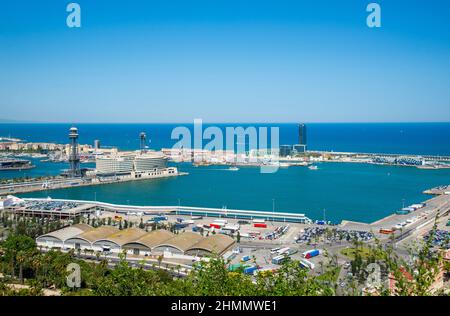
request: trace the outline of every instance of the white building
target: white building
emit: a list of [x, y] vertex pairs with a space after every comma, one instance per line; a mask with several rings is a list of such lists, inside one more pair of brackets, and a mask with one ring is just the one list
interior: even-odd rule
[[133, 172], [134, 161], [133, 157], [129, 156], [106, 156], [102, 157], [98, 156], [96, 158], [96, 170], [97, 174], [127, 174]]
[[163, 169], [167, 168], [167, 159], [162, 153], [158, 152], [149, 152], [141, 155], [136, 156], [134, 160], [134, 171], [139, 172], [143, 172], [148, 171], [154, 169]]
[[153, 172], [167, 168], [167, 159], [162, 152], [148, 152], [144, 153], [134, 152], [127, 152], [114, 155], [102, 156], [96, 156], [96, 174], [129, 174], [134, 173], [139, 174], [151, 171]]

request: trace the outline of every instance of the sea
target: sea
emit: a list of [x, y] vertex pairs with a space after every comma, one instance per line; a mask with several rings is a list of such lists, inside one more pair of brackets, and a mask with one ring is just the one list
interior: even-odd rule
[[[430, 198], [422, 193], [426, 189], [440, 185], [450, 184], [450, 169], [425, 170], [412, 167], [384, 166], [353, 163], [317, 163], [318, 171], [302, 167], [280, 168], [278, 172], [264, 175], [257, 167], [240, 167], [238, 171], [231, 171], [222, 166], [195, 167], [188, 163], [177, 164], [180, 171], [187, 171], [190, 175], [173, 178], [140, 181], [100, 186], [82, 187], [22, 194], [23, 197], [45, 197], [104, 201], [114, 203], [137, 205], [178, 205], [285, 212], [303, 213], [313, 219], [324, 219], [337, 223], [343, 220], [372, 222], [391, 214], [403, 206], [423, 201]], [[450, 156], [450, 123], [312, 123], [307, 125], [308, 149], [344, 152], [393, 153], [424, 155]], [[139, 132], [145, 132], [148, 136], [148, 146], [153, 149], [170, 148], [178, 140], [170, 139], [174, 128], [184, 126], [192, 131], [193, 123], [183, 124], [74, 124], [79, 130], [79, 143], [93, 144], [94, 140], [99, 140], [102, 146], [115, 146], [123, 150], [139, 149]], [[68, 130], [73, 124], [9, 124], [0, 124], [0, 137], [13, 137], [35, 142], [67, 143]], [[223, 130], [227, 127], [280, 127], [280, 144], [297, 144], [298, 124], [223, 124], [204, 124], [204, 128], [216, 126]], [[35, 169], [14, 172], [6, 171], [0, 172], [0, 178], [8, 178], [28, 176], [55, 175], [68, 166], [63, 163], [42, 162], [34, 158]], [[94, 167], [88, 163], [85, 167]]]

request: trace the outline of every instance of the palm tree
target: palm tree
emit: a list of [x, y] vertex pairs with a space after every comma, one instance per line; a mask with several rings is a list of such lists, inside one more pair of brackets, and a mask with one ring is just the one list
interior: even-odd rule
[[158, 267], [161, 268], [161, 264], [163, 259], [163, 255], [159, 255], [157, 259], [158, 263]]
[[28, 258], [27, 254], [23, 251], [19, 251], [16, 256], [17, 263], [19, 264], [19, 275], [20, 283], [23, 284], [23, 267]]

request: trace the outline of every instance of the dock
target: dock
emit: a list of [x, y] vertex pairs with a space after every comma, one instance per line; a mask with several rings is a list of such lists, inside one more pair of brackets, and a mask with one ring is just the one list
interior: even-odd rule
[[174, 177], [188, 175], [186, 172], [178, 172], [171, 174], [167, 173], [150, 177], [137, 178], [129, 177], [119, 177], [121, 176], [104, 178], [97, 177], [91, 178], [85, 178], [81, 177], [75, 178], [62, 178], [45, 180], [35, 181], [30, 181], [19, 183], [9, 183], [0, 185], [0, 195], [7, 195], [51, 190], [62, 189], [87, 186], [102, 185], [135, 181], [139, 181]]

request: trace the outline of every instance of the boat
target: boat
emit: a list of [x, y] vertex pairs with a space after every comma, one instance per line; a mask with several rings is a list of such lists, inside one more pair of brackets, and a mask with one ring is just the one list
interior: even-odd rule
[[230, 171], [238, 171], [239, 169], [240, 168], [234, 166], [227, 169]]
[[313, 170], [318, 170], [318, 167], [316, 165], [312, 165], [308, 167], [308, 169]]
[[35, 166], [30, 163], [32, 162], [28, 160], [18, 159], [3, 159], [1, 160], [0, 161], [0, 171], [5, 171], [3, 170], [9, 171], [18, 170], [18, 171], [30, 169], [34, 168]]

